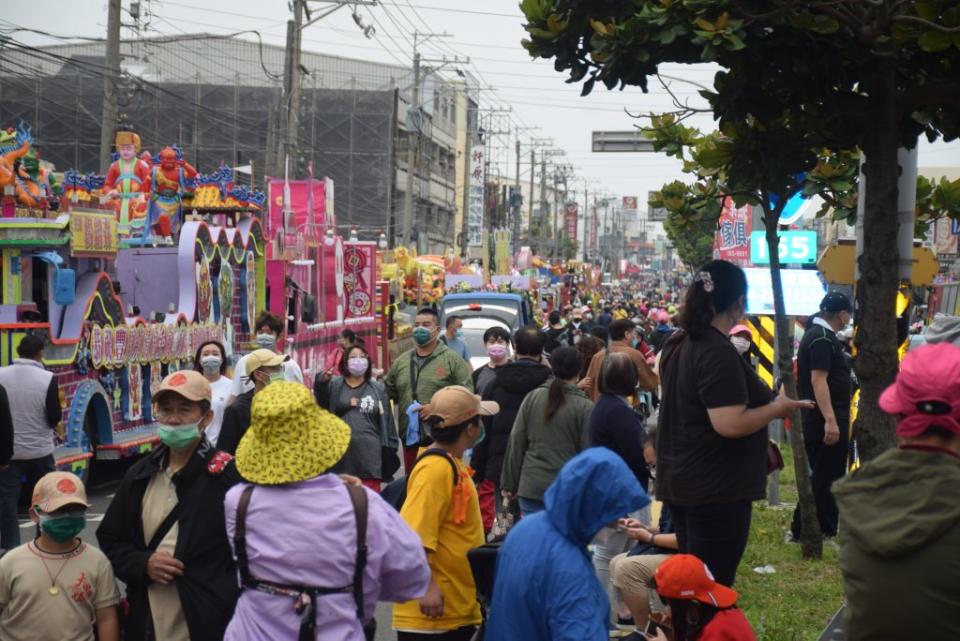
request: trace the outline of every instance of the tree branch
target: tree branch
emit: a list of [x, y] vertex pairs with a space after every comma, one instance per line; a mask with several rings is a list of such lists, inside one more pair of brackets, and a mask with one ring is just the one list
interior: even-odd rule
[[900, 104], [900, 112], [901, 118], [925, 107], [951, 104], [960, 105], [960, 83], [926, 85], [913, 89], [908, 93], [902, 94], [898, 100]]
[[916, 16], [910, 15], [900, 15], [892, 17], [892, 22], [909, 23], [920, 25], [928, 29], [934, 30], [943, 33], [949, 34], [960, 33], [960, 26], [954, 27], [946, 27]]

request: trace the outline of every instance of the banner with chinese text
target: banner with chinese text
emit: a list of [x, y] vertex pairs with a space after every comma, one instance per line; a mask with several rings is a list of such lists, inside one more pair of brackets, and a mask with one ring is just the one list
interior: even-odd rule
[[744, 267], [750, 266], [750, 230], [752, 218], [752, 211], [749, 204], [738, 209], [732, 199], [728, 197], [724, 202], [722, 211], [718, 223], [718, 228], [715, 233], [713, 254], [715, 259], [722, 259]]
[[484, 197], [484, 145], [475, 145], [471, 150], [469, 169], [467, 222], [468, 246], [478, 247], [483, 245], [483, 226], [485, 202]]

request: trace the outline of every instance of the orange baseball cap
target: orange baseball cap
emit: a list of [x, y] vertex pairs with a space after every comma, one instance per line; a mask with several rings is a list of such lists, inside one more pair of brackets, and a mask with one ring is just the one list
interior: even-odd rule
[[488, 416], [497, 414], [500, 410], [498, 403], [491, 401], [482, 401], [480, 396], [474, 394], [464, 386], [448, 386], [436, 392], [430, 402], [431, 416], [437, 416], [443, 420], [434, 427], [440, 429], [460, 424], [477, 415]]
[[201, 373], [191, 370], [181, 370], [172, 373], [165, 377], [153, 395], [153, 402], [158, 401], [164, 394], [175, 393], [191, 401], [211, 401], [212, 395], [210, 384]]
[[37, 483], [34, 489], [32, 499], [32, 505], [38, 508], [45, 513], [50, 513], [68, 505], [76, 505], [90, 508], [82, 481], [72, 473], [66, 472], [52, 472], [43, 476]]
[[698, 557], [687, 554], [677, 554], [670, 557], [657, 568], [655, 575], [657, 591], [662, 597], [683, 600], [693, 600], [719, 608], [725, 608], [735, 605], [739, 594], [730, 588], [716, 582], [706, 565]]

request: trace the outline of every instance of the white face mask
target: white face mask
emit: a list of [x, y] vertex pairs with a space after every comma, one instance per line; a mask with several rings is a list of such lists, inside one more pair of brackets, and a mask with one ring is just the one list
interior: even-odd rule
[[734, 336], [729, 339], [734, 346], [739, 354], [743, 354], [749, 351], [751, 345], [751, 341], [744, 337], [738, 336]]

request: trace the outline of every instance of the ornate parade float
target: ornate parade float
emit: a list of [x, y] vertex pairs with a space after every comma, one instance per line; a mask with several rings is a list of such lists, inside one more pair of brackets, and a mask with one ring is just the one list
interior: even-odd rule
[[331, 233], [319, 232], [332, 217], [332, 180], [310, 181], [320, 188], [311, 225], [304, 206], [301, 234], [291, 227], [293, 198], [268, 203], [266, 194], [235, 182], [233, 170], [223, 165], [211, 174], [198, 173], [175, 147], [167, 147], [154, 156], [140, 149], [140, 140], [132, 130], [117, 132], [118, 156], [105, 177], [66, 171], [60, 186], [50, 168], [39, 165], [40, 156], [30, 131], [23, 125], [0, 136], [0, 245], [3, 285], [0, 313], [0, 365], [10, 364], [22, 337], [31, 332], [46, 339], [45, 364], [57, 374], [64, 411], [63, 424], [56, 454], [59, 467], [84, 475], [95, 460], [124, 458], [149, 450], [157, 441], [151, 409], [151, 387], [168, 372], [193, 366], [195, 348], [209, 338], [223, 342], [233, 362], [250, 349], [254, 318], [265, 308], [288, 318], [288, 351], [298, 360], [309, 382], [334, 346], [339, 329], [352, 325], [383, 366], [378, 338], [388, 334], [377, 314], [377, 244], [344, 241]]

